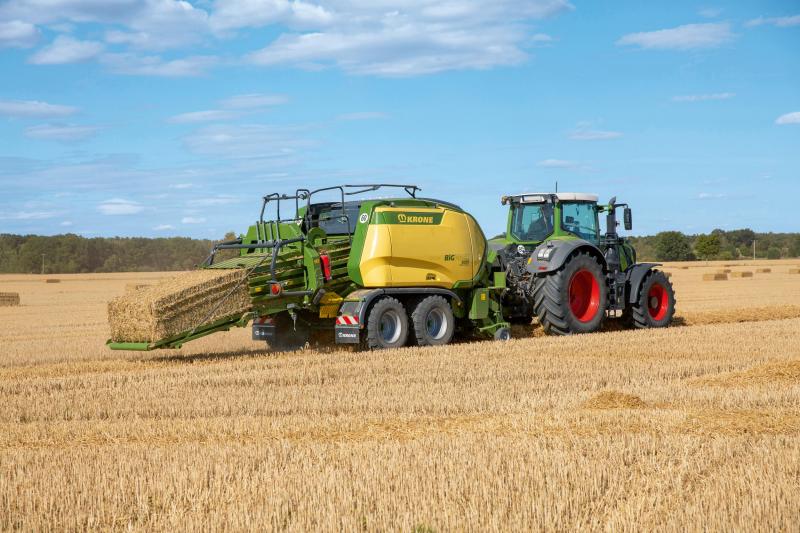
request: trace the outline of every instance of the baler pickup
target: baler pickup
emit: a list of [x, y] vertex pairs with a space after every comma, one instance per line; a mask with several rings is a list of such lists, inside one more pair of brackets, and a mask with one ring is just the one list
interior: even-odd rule
[[233, 327], [245, 327], [249, 322], [251, 318], [250, 313], [244, 313], [246, 314], [230, 316], [179, 334], [171, 337], [152, 342], [115, 342], [109, 339], [106, 344], [111, 350], [147, 351], [158, 349], [180, 349], [184, 343], [218, 332], [227, 331]]

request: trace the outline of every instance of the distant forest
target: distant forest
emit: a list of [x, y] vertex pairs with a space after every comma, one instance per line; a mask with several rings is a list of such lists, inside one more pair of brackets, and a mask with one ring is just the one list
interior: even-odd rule
[[[46, 236], [0, 234], [0, 273], [41, 273], [44, 266], [44, 274], [140, 271], [169, 271], [192, 269], [207, 257], [214, 241], [176, 237], [170, 238], [87, 238], [73, 234]], [[689, 235], [672, 231], [663, 232], [653, 236], [632, 237], [631, 241], [637, 250], [639, 261], [677, 261], [752, 258], [754, 240], [756, 257], [774, 259], [800, 256], [800, 233], [757, 233], [748, 229], [730, 231], [716, 230], [709, 234]], [[230, 232], [224, 239], [235, 238]]]

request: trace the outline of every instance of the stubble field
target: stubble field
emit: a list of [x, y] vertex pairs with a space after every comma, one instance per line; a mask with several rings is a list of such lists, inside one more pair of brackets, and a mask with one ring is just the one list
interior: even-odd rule
[[182, 351], [114, 352], [107, 350], [106, 302], [132, 283], [148, 283], [164, 274], [59, 275], [60, 283], [47, 283], [39, 276], [0, 276], [0, 292], [20, 292], [22, 307], [0, 307], [0, 530], [203, 530], [220, 529], [466, 531], [501, 530], [799, 530], [800, 514], [800, 275], [789, 273], [800, 261], [737, 262], [732, 272], [768, 267], [773, 271], [725, 281], [702, 281], [702, 276], [726, 265], [668, 264], [678, 297], [678, 326], [660, 331], [620, 331], [611, 324], [604, 333], [566, 338], [541, 337], [534, 326], [507, 344], [486, 342], [369, 353], [329, 350], [273, 354], [249, 339], [249, 329], [239, 329], [187, 344]]

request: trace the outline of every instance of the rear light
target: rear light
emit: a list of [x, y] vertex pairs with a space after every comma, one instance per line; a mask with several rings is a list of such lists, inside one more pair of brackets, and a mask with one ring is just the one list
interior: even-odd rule
[[329, 255], [326, 253], [322, 253], [324, 254], [320, 254], [320, 261], [322, 269], [323, 276], [326, 282], [331, 280], [332, 276], [331, 271], [331, 264]]
[[282, 286], [278, 283], [272, 283], [270, 287], [270, 292], [273, 296], [277, 296], [281, 294], [282, 292]]

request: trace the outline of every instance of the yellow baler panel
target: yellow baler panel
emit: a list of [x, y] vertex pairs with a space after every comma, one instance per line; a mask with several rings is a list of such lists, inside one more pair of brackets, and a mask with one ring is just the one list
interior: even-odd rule
[[[367, 236], [360, 269], [366, 287], [416, 287], [421, 286], [451, 288], [458, 282], [474, 279], [483, 257], [485, 240], [479, 229], [470, 226], [476, 223], [471, 217], [463, 213], [445, 208], [397, 207], [380, 207], [375, 210]], [[390, 274], [376, 274], [374, 270], [389, 264]], [[388, 248], [375, 246], [377, 242], [388, 243]], [[375, 253], [387, 254], [379, 256]]]
[[387, 287], [391, 286], [392, 275], [391, 271], [392, 241], [388, 225], [370, 225], [365, 240], [360, 266], [364, 287]]

